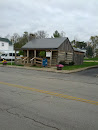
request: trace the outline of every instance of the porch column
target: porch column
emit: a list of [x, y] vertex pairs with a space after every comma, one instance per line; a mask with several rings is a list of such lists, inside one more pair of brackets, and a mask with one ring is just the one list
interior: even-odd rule
[[27, 50], [27, 63], [29, 63], [29, 50]]
[[26, 57], [26, 50], [22, 51], [24, 52], [24, 57]]
[[[36, 58], [36, 50], [34, 50], [34, 58]], [[36, 64], [36, 59], [34, 59], [34, 64]]]
[[50, 62], [50, 67], [52, 63], [52, 49], [51, 51]]

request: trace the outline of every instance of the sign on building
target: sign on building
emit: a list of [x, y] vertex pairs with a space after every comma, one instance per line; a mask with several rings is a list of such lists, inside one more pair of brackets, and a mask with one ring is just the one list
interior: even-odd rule
[[51, 52], [46, 52], [46, 57], [51, 57]]

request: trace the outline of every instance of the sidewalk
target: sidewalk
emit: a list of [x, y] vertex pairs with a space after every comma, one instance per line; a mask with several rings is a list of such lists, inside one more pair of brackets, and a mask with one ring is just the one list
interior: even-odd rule
[[66, 73], [65, 74], [73, 73], [81, 71], [92, 68], [98, 68], [98, 65], [94, 66], [87, 67], [73, 70], [57, 70], [56, 67], [47, 68], [43, 68], [29, 67], [21, 66], [17, 66], [11, 65], [13, 66], [9, 65], [6, 66], [0, 65], [0, 67], [4, 67], [13, 68], [26, 69], [30, 70], [43, 71], [49, 72], [60, 73], [64, 73], [62, 74]]
[[98, 62], [98, 60], [84, 60], [84, 62]]

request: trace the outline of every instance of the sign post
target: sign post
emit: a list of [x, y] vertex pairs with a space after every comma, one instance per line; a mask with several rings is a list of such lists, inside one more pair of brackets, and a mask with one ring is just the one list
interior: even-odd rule
[[11, 64], [12, 65], [13, 53], [12, 51], [12, 53]]

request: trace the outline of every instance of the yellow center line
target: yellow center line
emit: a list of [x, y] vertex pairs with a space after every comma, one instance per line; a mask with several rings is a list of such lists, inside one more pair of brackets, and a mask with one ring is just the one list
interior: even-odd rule
[[19, 88], [20, 88], [33, 91], [42, 93], [55, 96], [58, 97], [72, 100], [83, 102], [87, 103], [92, 104], [98, 105], [98, 102], [96, 101], [89, 100], [81, 98], [71, 96], [57, 93], [43, 90], [33, 88], [19, 85], [7, 83], [5, 82], [0, 82], [0, 84], [1, 84], [14, 87]]

